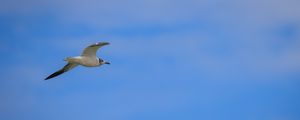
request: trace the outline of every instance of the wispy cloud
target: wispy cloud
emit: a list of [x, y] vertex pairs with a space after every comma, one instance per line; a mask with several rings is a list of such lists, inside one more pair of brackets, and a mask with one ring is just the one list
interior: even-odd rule
[[[298, 75], [300, 68], [300, 27], [299, 0], [263, 0], [241, 1], [231, 0], [227, 1], [207, 0], [148, 0], [144, 1], [132, 0], [128, 1], [114, 0], [89, 0], [85, 1], [75, 0], [60, 0], [45, 1], [29, 0], [25, 1], [14, 0], [0, 2], [1, 39], [0, 50], [6, 56], [0, 64], [8, 69], [1, 69], [1, 95], [0, 111], [10, 118], [17, 113], [22, 118], [56, 118], [61, 117], [67, 119], [78, 117], [91, 116], [91, 119], [97, 118], [110, 119], [128, 119], [148, 116], [169, 113], [179, 113], [185, 116], [199, 116], [199, 111], [208, 111], [215, 115], [230, 112], [236, 112], [235, 108], [240, 109], [242, 118], [253, 114], [253, 118], [262, 118], [261, 114], [257, 112], [269, 111], [267, 117], [282, 116], [289, 118], [300, 117], [296, 115], [285, 114], [296, 111], [294, 103], [299, 98], [294, 96], [298, 90], [298, 86], [293, 81]], [[111, 66], [103, 66], [99, 69], [92, 69], [80, 67], [55, 80], [46, 83], [42, 80], [45, 76], [61, 67], [66, 63], [61, 60], [68, 56], [79, 55], [85, 46], [98, 41], [108, 41], [112, 44], [100, 50], [99, 56], [111, 62]], [[279, 105], [285, 105], [288, 112], [284, 112], [280, 107], [268, 107]], [[254, 107], [245, 105], [250, 100], [255, 100], [250, 102]], [[277, 115], [278, 111], [283, 112]], [[265, 81], [262, 85], [261, 81]]]

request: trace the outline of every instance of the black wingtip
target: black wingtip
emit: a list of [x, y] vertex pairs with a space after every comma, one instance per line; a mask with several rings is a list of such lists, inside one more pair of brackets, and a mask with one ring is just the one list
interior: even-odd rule
[[43, 80], [48, 80], [54, 77], [50, 76], [48, 76], [48, 77]]
[[109, 45], [111, 43], [107, 42], [97, 42], [96, 45], [101, 45], [101, 46], [105, 45]]
[[65, 72], [64, 71], [63, 69], [61, 70], [60, 70], [52, 74], [43, 80], [47, 80], [57, 76]]

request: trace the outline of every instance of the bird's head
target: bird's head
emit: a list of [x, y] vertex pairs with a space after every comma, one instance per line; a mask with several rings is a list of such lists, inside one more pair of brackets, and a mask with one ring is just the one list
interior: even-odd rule
[[97, 59], [99, 59], [99, 63], [100, 65], [105, 64], [110, 64], [110, 62], [105, 61], [99, 58]]

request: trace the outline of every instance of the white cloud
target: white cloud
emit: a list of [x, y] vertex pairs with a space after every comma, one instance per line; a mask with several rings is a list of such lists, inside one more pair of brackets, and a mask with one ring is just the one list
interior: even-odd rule
[[[220, 70], [225, 73], [230, 66], [240, 67], [241, 66], [252, 71], [282, 71], [299, 68], [298, 58], [299, 50], [298, 51], [299, 43], [292, 43], [286, 47], [292, 47], [279, 54], [275, 53], [270, 49], [277, 39], [264, 35], [268, 30], [287, 22], [294, 24], [299, 26], [300, 15], [298, 13], [299, 9], [297, 0], [270, 0], [238, 1], [234, 0], [224, 1], [200, 1], [192, 0], [184, 1], [174, 0], [124, 1], [115, 0], [109, 1], [102, 1], [92, 0], [86, 1], [74, 0], [38, 2], [31, 0], [23, 4], [12, 2], [7, 2], [1, 6], [1, 13], [23, 14], [24, 15], [47, 11], [55, 15], [60, 23], [67, 24], [81, 24], [99, 29], [109, 30], [125, 28], [132, 25], [156, 25], [166, 27], [174, 26], [182, 23], [201, 24], [208, 25], [203, 30], [195, 29], [185, 33], [180, 33], [173, 32], [154, 35], [148, 38], [143, 36], [135, 37], [127, 37], [121, 36], [113, 37], [113, 32], [104, 37], [100, 35], [78, 38], [61, 38], [60, 42], [56, 44], [58, 40], [52, 43], [58, 48], [73, 51], [75, 56], [82, 51], [83, 45], [87, 45], [96, 41], [101, 41], [105, 38], [113, 43], [108, 49], [113, 55], [127, 57], [134, 57], [138, 58], [143, 57], [158, 59], [166, 57], [173, 58], [180, 69], [210, 69], [213, 71]], [[219, 56], [224, 48], [225, 56]], [[195, 63], [182, 65], [181, 62]], [[296, 39], [300, 39], [299, 34]], [[64, 48], [67, 43], [68, 48]], [[4, 5], [9, 6], [13, 7], [4, 7]], [[270, 54], [276, 54], [271, 57]]]

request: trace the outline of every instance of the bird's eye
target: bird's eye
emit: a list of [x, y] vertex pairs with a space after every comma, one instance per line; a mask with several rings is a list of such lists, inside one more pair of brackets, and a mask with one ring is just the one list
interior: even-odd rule
[[103, 60], [99, 58], [99, 61], [100, 63], [104, 61]]

